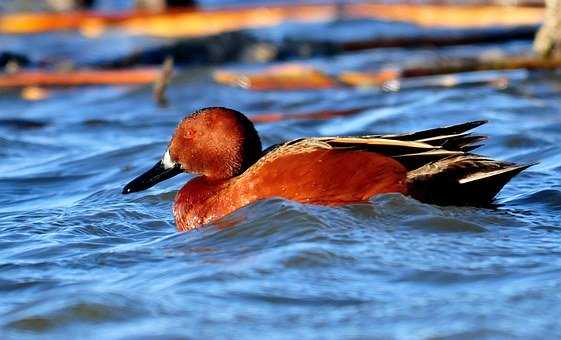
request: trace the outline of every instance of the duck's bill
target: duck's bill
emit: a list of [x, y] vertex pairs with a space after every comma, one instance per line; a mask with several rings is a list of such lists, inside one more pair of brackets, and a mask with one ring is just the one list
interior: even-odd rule
[[161, 160], [155, 164], [152, 168], [141, 175], [134, 179], [125, 186], [122, 191], [122, 194], [127, 194], [131, 193], [145, 190], [157, 184], [158, 183], [173, 177], [183, 172], [179, 164], [174, 164], [170, 166], [169, 162], [167, 168], [165, 162]]

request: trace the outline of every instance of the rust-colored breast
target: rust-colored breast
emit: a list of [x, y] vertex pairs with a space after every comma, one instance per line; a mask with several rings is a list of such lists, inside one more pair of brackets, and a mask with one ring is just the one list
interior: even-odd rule
[[279, 197], [309, 203], [330, 204], [363, 201], [377, 194], [392, 192], [406, 193], [406, 169], [398, 162], [392, 158], [371, 152], [329, 149], [320, 149], [309, 152], [283, 155], [263, 164], [259, 168], [242, 175], [235, 185], [237, 191], [251, 198], [252, 201], [272, 197]]
[[173, 209], [176, 225], [178, 231], [186, 231], [194, 229], [199, 226], [213, 221], [222, 217], [246, 205], [239, 202], [240, 195], [231, 195], [228, 188], [230, 186], [228, 180], [210, 180], [204, 176], [200, 176], [191, 180], [181, 188], [176, 197]]

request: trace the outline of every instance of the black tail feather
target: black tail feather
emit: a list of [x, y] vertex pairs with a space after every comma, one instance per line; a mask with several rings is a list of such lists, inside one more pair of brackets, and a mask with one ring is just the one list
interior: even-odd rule
[[487, 120], [478, 120], [454, 125], [415, 132], [397, 135], [393, 135], [383, 136], [388, 138], [409, 141], [420, 140], [440, 136], [456, 135], [461, 134], [478, 127], [487, 123]]
[[428, 164], [408, 174], [408, 189], [410, 196], [427, 203], [445, 205], [488, 205], [502, 188], [517, 174], [535, 164], [519, 165], [511, 163], [496, 161], [476, 155], [467, 154], [443, 159]]
[[472, 145], [464, 146], [462, 149], [463, 152], [470, 152], [479, 148], [483, 146], [483, 144], [474, 144]]
[[456, 138], [451, 138], [447, 140], [441, 145], [444, 149], [451, 150], [467, 151], [473, 144], [481, 142], [486, 140], [488, 136], [466, 134], [468, 135], [463, 135]]

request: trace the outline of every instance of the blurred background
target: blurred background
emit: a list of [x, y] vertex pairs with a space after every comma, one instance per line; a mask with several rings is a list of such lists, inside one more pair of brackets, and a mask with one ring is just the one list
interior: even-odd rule
[[[560, 1], [509, 1], [232, 1], [0, 0], [0, 339], [72, 337], [115, 339], [160, 338], [394, 338], [398, 339], [473, 338], [558, 338], [561, 334], [558, 316], [561, 312], [561, 225], [561, 152]], [[483, 119], [490, 121], [476, 131], [490, 137], [479, 153], [518, 163], [540, 162], [514, 179], [501, 191], [493, 208], [443, 207], [424, 204], [398, 194], [382, 195], [368, 202], [341, 207], [319, 207], [272, 198], [245, 208], [226, 218], [227, 230], [210, 225], [195, 232], [176, 233], [171, 211], [174, 195], [192, 175], [179, 176], [139, 194], [121, 196], [121, 187], [160, 158], [178, 121], [191, 112], [205, 106], [226, 106], [246, 113], [255, 124], [265, 146], [303, 136], [348, 135], [403, 132]]]

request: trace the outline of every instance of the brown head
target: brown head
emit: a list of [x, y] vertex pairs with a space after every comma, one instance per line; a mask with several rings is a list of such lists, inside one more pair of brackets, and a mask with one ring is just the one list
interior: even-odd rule
[[185, 171], [205, 176], [211, 179], [226, 179], [239, 175], [259, 158], [261, 153], [261, 143], [258, 135], [251, 121], [240, 112], [230, 109], [220, 107], [204, 108], [195, 112], [181, 121], [176, 129], [169, 146], [169, 154], [172, 161], [180, 164]]
[[154, 167], [125, 186], [122, 193], [129, 193], [144, 190], [159, 182], [172, 177], [184, 171], [194, 173], [205, 177], [211, 180], [228, 179], [240, 174], [257, 161], [261, 154], [261, 143], [258, 135], [251, 121], [241, 113], [231, 109], [220, 107], [212, 107], [199, 110], [182, 120], [178, 125], [167, 149], [162, 158]]

